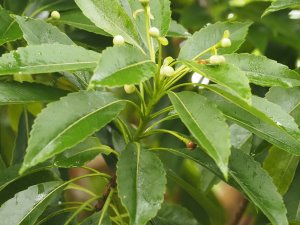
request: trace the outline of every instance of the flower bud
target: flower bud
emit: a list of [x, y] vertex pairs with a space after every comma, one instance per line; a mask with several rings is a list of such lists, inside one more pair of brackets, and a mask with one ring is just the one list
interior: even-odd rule
[[159, 37], [160, 33], [159, 29], [155, 27], [151, 27], [149, 30], [149, 32], [150, 36], [158, 38], [156, 37]]
[[168, 39], [164, 37], [158, 37], [158, 40], [162, 46], [167, 46], [169, 43]]
[[173, 67], [169, 66], [162, 66], [160, 70], [160, 74], [161, 76], [165, 76], [169, 77], [173, 75], [174, 73], [175, 72]]
[[60, 13], [57, 11], [52, 11], [51, 14], [51, 18], [56, 19], [56, 20], [60, 19]]
[[165, 58], [163, 62], [163, 65], [167, 66], [168, 65], [174, 61], [174, 58], [170, 56], [166, 58]]
[[223, 38], [221, 41], [221, 46], [224, 48], [230, 47], [231, 45], [231, 40], [228, 38]]
[[187, 148], [192, 151], [193, 150], [197, 147], [197, 144], [191, 141], [189, 141], [186, 145]]
[[219, 65], [223, 63], [225, 63], [226, 60], [225, 60], [224, 56], [218, 55], [214, 55], [209, 58], [209, 63], [213, 65]]
[[120, 35], [116, 35], [113, 39], [113, 44], [117, 46], [123, 45], [125, 42], [124, 38], [122, 38], [124, 37]]
[[223, 38], [229, 38], [230, 36], [230, 31], [229, 30], [225, 30], [223, 36]]
[[134, 85], [124, 85], [124, 89], [127, 94], [131, 94], [134, 93], [136, 89]]

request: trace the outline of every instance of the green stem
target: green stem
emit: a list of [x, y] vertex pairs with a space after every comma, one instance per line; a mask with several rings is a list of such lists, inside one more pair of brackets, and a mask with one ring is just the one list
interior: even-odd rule
[[147, 39], [147, 43], [149, 51], [150, 58], [154, 63], [155, 61], [155, 53], [153, 45], [153, 41], [149, 33], [149, 31], [151, 24], [149, 13], [150, 9], [150, 6], [148, 5], [144, 8], [145, 20], [145, 24]]
[[179, 115], [176, 114], [172, 115], [165, 117], [162, 119], [158, 121], [157, 121], [150, 126], [144, 131], [147, 132], [153, 129], [158, 125], [164, 122], [165, 121], [166, 121], [178, 118], [178, 116]]
[[171, 135], [175, 137], [185, 143], [185, 144], [189, 142], [190, 140], [184, 137], [179, 133], [174, 131], [163, 129], [156, 129], [151, 131], [150, 131], [144, 134], [142, 137], [145, 137], [150, 136], [155, 134], [159, 134], [166, 133]]
[[168, 112], [173, 110], [175, 108], [173, 106], [169, 106], [151, 115], [150, 120], [151, 118], [151, 120], [156, 118], [160, 116], [160, 115]]
[[101, 212], [100, 218], [98, 224], [99, 225], [101, 225], [104, 218], [106, 212], [109, 206], [113, 195], [114, 189], [112, 188], [111, 187], [110, 192], [106, 200]]

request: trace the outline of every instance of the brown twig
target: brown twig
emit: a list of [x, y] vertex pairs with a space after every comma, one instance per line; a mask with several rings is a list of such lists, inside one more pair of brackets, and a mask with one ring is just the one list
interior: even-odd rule
[[111, 189], [116, 187], [116, 175], [113, 175], [109, 182], [105, 188], [103, 192], [102, 196], [97, 202], [95, 206], [95, 211], [101, 211], [111, 190]]
[[241, 201], [239, 209], [235, 216], [235, 218], [231, 225], [239, 225], [240, 222], [243, 216], [245, 211], [246, 211], [249, 201], [246, 199], [244, 197], [242, 201]]

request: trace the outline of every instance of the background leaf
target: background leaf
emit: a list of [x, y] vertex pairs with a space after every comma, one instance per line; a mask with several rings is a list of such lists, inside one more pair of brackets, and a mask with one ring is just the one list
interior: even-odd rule
[[263, 15], [264, 16], [270, 13], [281, 10], [288, 8], [295, 8], [300, 7], [300, 1], [298, 0], [274, 0], [271, 5], [265, 11]]

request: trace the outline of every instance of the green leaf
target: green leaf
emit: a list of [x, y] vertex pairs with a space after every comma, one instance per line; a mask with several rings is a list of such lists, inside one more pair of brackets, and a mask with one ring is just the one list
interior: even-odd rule
[[[294, 127], [295, 123], [292, 118], [277, 105], [273, 104], [265, 99], [261, 99], [258, 97], [252, 97], [253, 106], [251, 111], [246, 108], [241, 108], [212, 93], [208, 93], [206, 96], [210, 101], [214, 102], [225, 115], [229, 119], [241, 126], [245, 128], [278, 147], [288, 152], [296, 155], [300, 155], [300, 143], [298, 139], [298, 134], [293, 131], [289, 132], [289, 128]], [[262, 117], [252, 112], [254, 108], [257, 111], [262, 112], [264, 116]], [[289, 127], [285, 128], [282, 127], [283, 124]], [[264, 113], [269, 112], [268, 115]], [[275, 121], [279, 122], [277, 125]], [[266, 117], [269, 118], [267, 121]]]
[[64, 152], [56, 157], [54, 161], [54, 165], [58, 167], [69, 168], [74, 167], [78, 167], [82, 166], [87, 162], [91, 161], [93, 159], [98, 155], [103, 153], [107, 155], [113, 152], [112, 151], [108, 146], [101, 145], [98, 138], [92, 137], [91, 137], [80, 143], [74, 147]]
[[33, 19], [25, 17], [17, 16], [16, 15], [16, 20], [18, 23], [20, 27], [23, 32], [23, 36], [26, 41], [27, 41], [28, 45], [54, 44], [55, 43], [63, 44], [68, 45], [75, 45], [73, 41], [64, 33], [62, 32], [56, 27], [40, 19]]
[[[174, 107], [182, 121], [186, 126], [197, 141], [207, 152], [215, 161], [221, 170], [225, 177], [227, 177], [227, 167], [230, 154], [230, 150], [231, 146], [230, 141], [230, 133], [228, 125], [226, 124], [224, 115], [220, 112], [216, 106], [210, 102], [204, 97], [195, 93], [191, 92], [182, 92], [178, 94], [173, 92], [169, 93], [169, 97]], [[211, 121], [208, 124], [207, 121]]]
[[80, 91], [82, 92], [72, 93], [56, 102], [50, 103], [38, 116], [33, 126], [31, 133], [25, 158], [20, 172], [23, 172], [29, 168], [50, 158], [77, 144], [95, 132], [103, 127], [117, 116], [124, 108], [125, 104], [122, 100], [118, 100], [111, 95], [113, 94], [97, 91]]
[[174, 20], [171, 20], [171, 21], [168, 33], [167, 34], [168, 37], [185, 38], [187, 38], [191, 36], [191, 35], [184, 26], [178, 23]]
[[244, 71], [250, 82], [262, 86], [278, 86], [287, 87], [300, 86], [300, 76], [296, 71], [290, 70], [287, 66], [280, 64], [273, 60], [271, 60], [263, 56], [258, 56], [251, 54], [244, 53], [242, 54], [237, 54], [225, 55], [226, 61], [227, 62], [232, 64]]
[[153, 220], [156, 223], [154, 224], [163, 225], [198, 225], [197, 221], [194, 217], [191, 212], [181, 206], [173, 204], [169, 204], [165, 203], [166, 204], [162, 204], [162, 206], [157, 215]]
[[[94, 213], [93, 215], [87, 218], [81, 223], [79, 224], [82, 225], [94, 225], [98, 224], [100, 216], [100, 213]], [[104, 218], [101, 223], [101, 225], [112, 225], [112, 222], [110, 220], [108, 215], [106, 214], [104, 217]]]
[[300, 0], [276, 0], [272, 2], [271, 6], [268, 7], [265, 11], [262, 16], [265, 16], [270, 13], [281, 10], [288, 8], [295, 8], [300, 7]]
[[117, 86], [122, 86], [126, 84], [137, 84], [142, 81], [146, 80], [153, 76], [157, 69], [157, 66], [145, 55], [138, 49], [129, 45], [124, 46], [117, 46], [108, 48], [103, 52], [100, 60], [92, 78], [90, 82], [95, 85], [114, 87]]
[[295, 156], [289, 153], [275, 147], [272, 147], [269, 151], [269, 153], [264, 162], [264, 168], [269, 174], [272, 177], [273, 181], [277, 188], [280, 194], [283, 195], [286, 193], [294, 177], [299, 161], [300, 157], [299, 156]]
[[[219, 54], [227, 54], [232, 53], [239, 49], [239, 48], [244, 41], [248, 31], [248, 29], [251, 24], [250, 22], [241, 23], [239, 22], [217, 22], [217, 23], [207, 26], [199, 31], [193, 34], [193, 36], [187, 40], [181, 49], [178, 58], [180, 60], [191, 60], [195, 58], [199, 54], [210, 48], [214, 45], [218, 43], [222, 38], [225, 30], [229, 30], [230, 34], [230, 38], [232, 43], [231, 47], [227, 48], [222, 48], [218, 50]], [[207, 54], [203, 56], [204, 58], [210, 56]]]
[[[269, 175], [263, 170], [258, 162], [246, 154], [239, 150], [233, 150], [229, 161], [228, 168], [229, 178], [228, 183], [231, 185], [244, 192], [253, 203], [266, 215], [273, 225], [289, 225], [286, 216], [286, 210], [282, 198], [278, 192]], [[212, 171], [221, 178], [223, 177], [218, 167], [204, 152], [199, 149], [196, 149], [192, 152], [186, 149], [175, 149], [159, 148], [156, 150], [162, 150], [170, 152], [186, 159], [190, 159]]]
[[117, 166], [117, 186], [119, 195], [122, 202], [129, 214], [130, 220], [130, 225], [144, 225], [157, 214], [164, 199], [164, 195], [166, 182], [165, 173], [163, 165], [157, 156], [153, 153], [143, 148], [137, 143], [131, 143], [121, 154]]
[[4, 9], [0, 7], [0, 22], [1, 20], [0, 27], [0, 46], [8, 42], [16, 40], [21, 38], [22, 36], [22, 32], [14, 19], [10, 17], [9, 13]]
[[59, 89], [39, 84], [29, 83], [7, 82], [0, 82], [0, 105], [17, 104], [25, 104], [37, 102], [49, 102], [57, 100], [61, 97], [67, 94], [67, 92]]
[[52, 200], [54, 196], [49, 197], [49, 194], [57, 187], [62, 183], [60, 182], [46, 182], [48, 183], [39, 184], [31, 187], [24, 191], [20, 192], [13, 198], [9, 200], [2, 205], [0, 209], [0, 213], [1, 223], [5, 224], [14, 225], [23, 225], [34, 224], [35, 222], [45, 209]]
[[236, 67], [232, 65], [228, 64], [218, 65], [219, 66], [205, 65], [199, 64], [195, 62], [189, 61], [182, 61], [184, 62], [182, 63], [195, 72], [199, 73], [200, 74], [221, 85], [230, 89], [238, 96], [245, 100], [246, 102], [251, 103], [251, 90], [249, 85], [249, 81], [244, 72], [243, 72]]
[[134, 25], [130, 18], [126, 13], [118, 0], [75, 0], [76, 3], [82, 11], [84, 15], [88, 18], [97, 26], [113, 36], [120, 35], [124, 37], [125, 41], [139, 47], [138, 40], [138, 36], [135, 29]]
[[96, 66], [100, 56], [98, 53], [76, 46], [57, 44], [42, 44], [44, 45], [21, 47], [16, 50], [6, 54], [3, 54], [0, 60], [0, 75], [4, 75], [20, 73], [32, 74], [57, 72], [67, 70], [75, 70], [94, 69]]
[[64, 24], [80, 29], [98, 34], [107, 36], [111, 36], [108, 33], [99, 28], [93, 23], [85, 16], [84, 16], [82, 12], [78, 10], [71, 10], [73, 11], [69, 11], [61, 13], [61, 17], [60, 18], [57, 22], [60, 24]]

